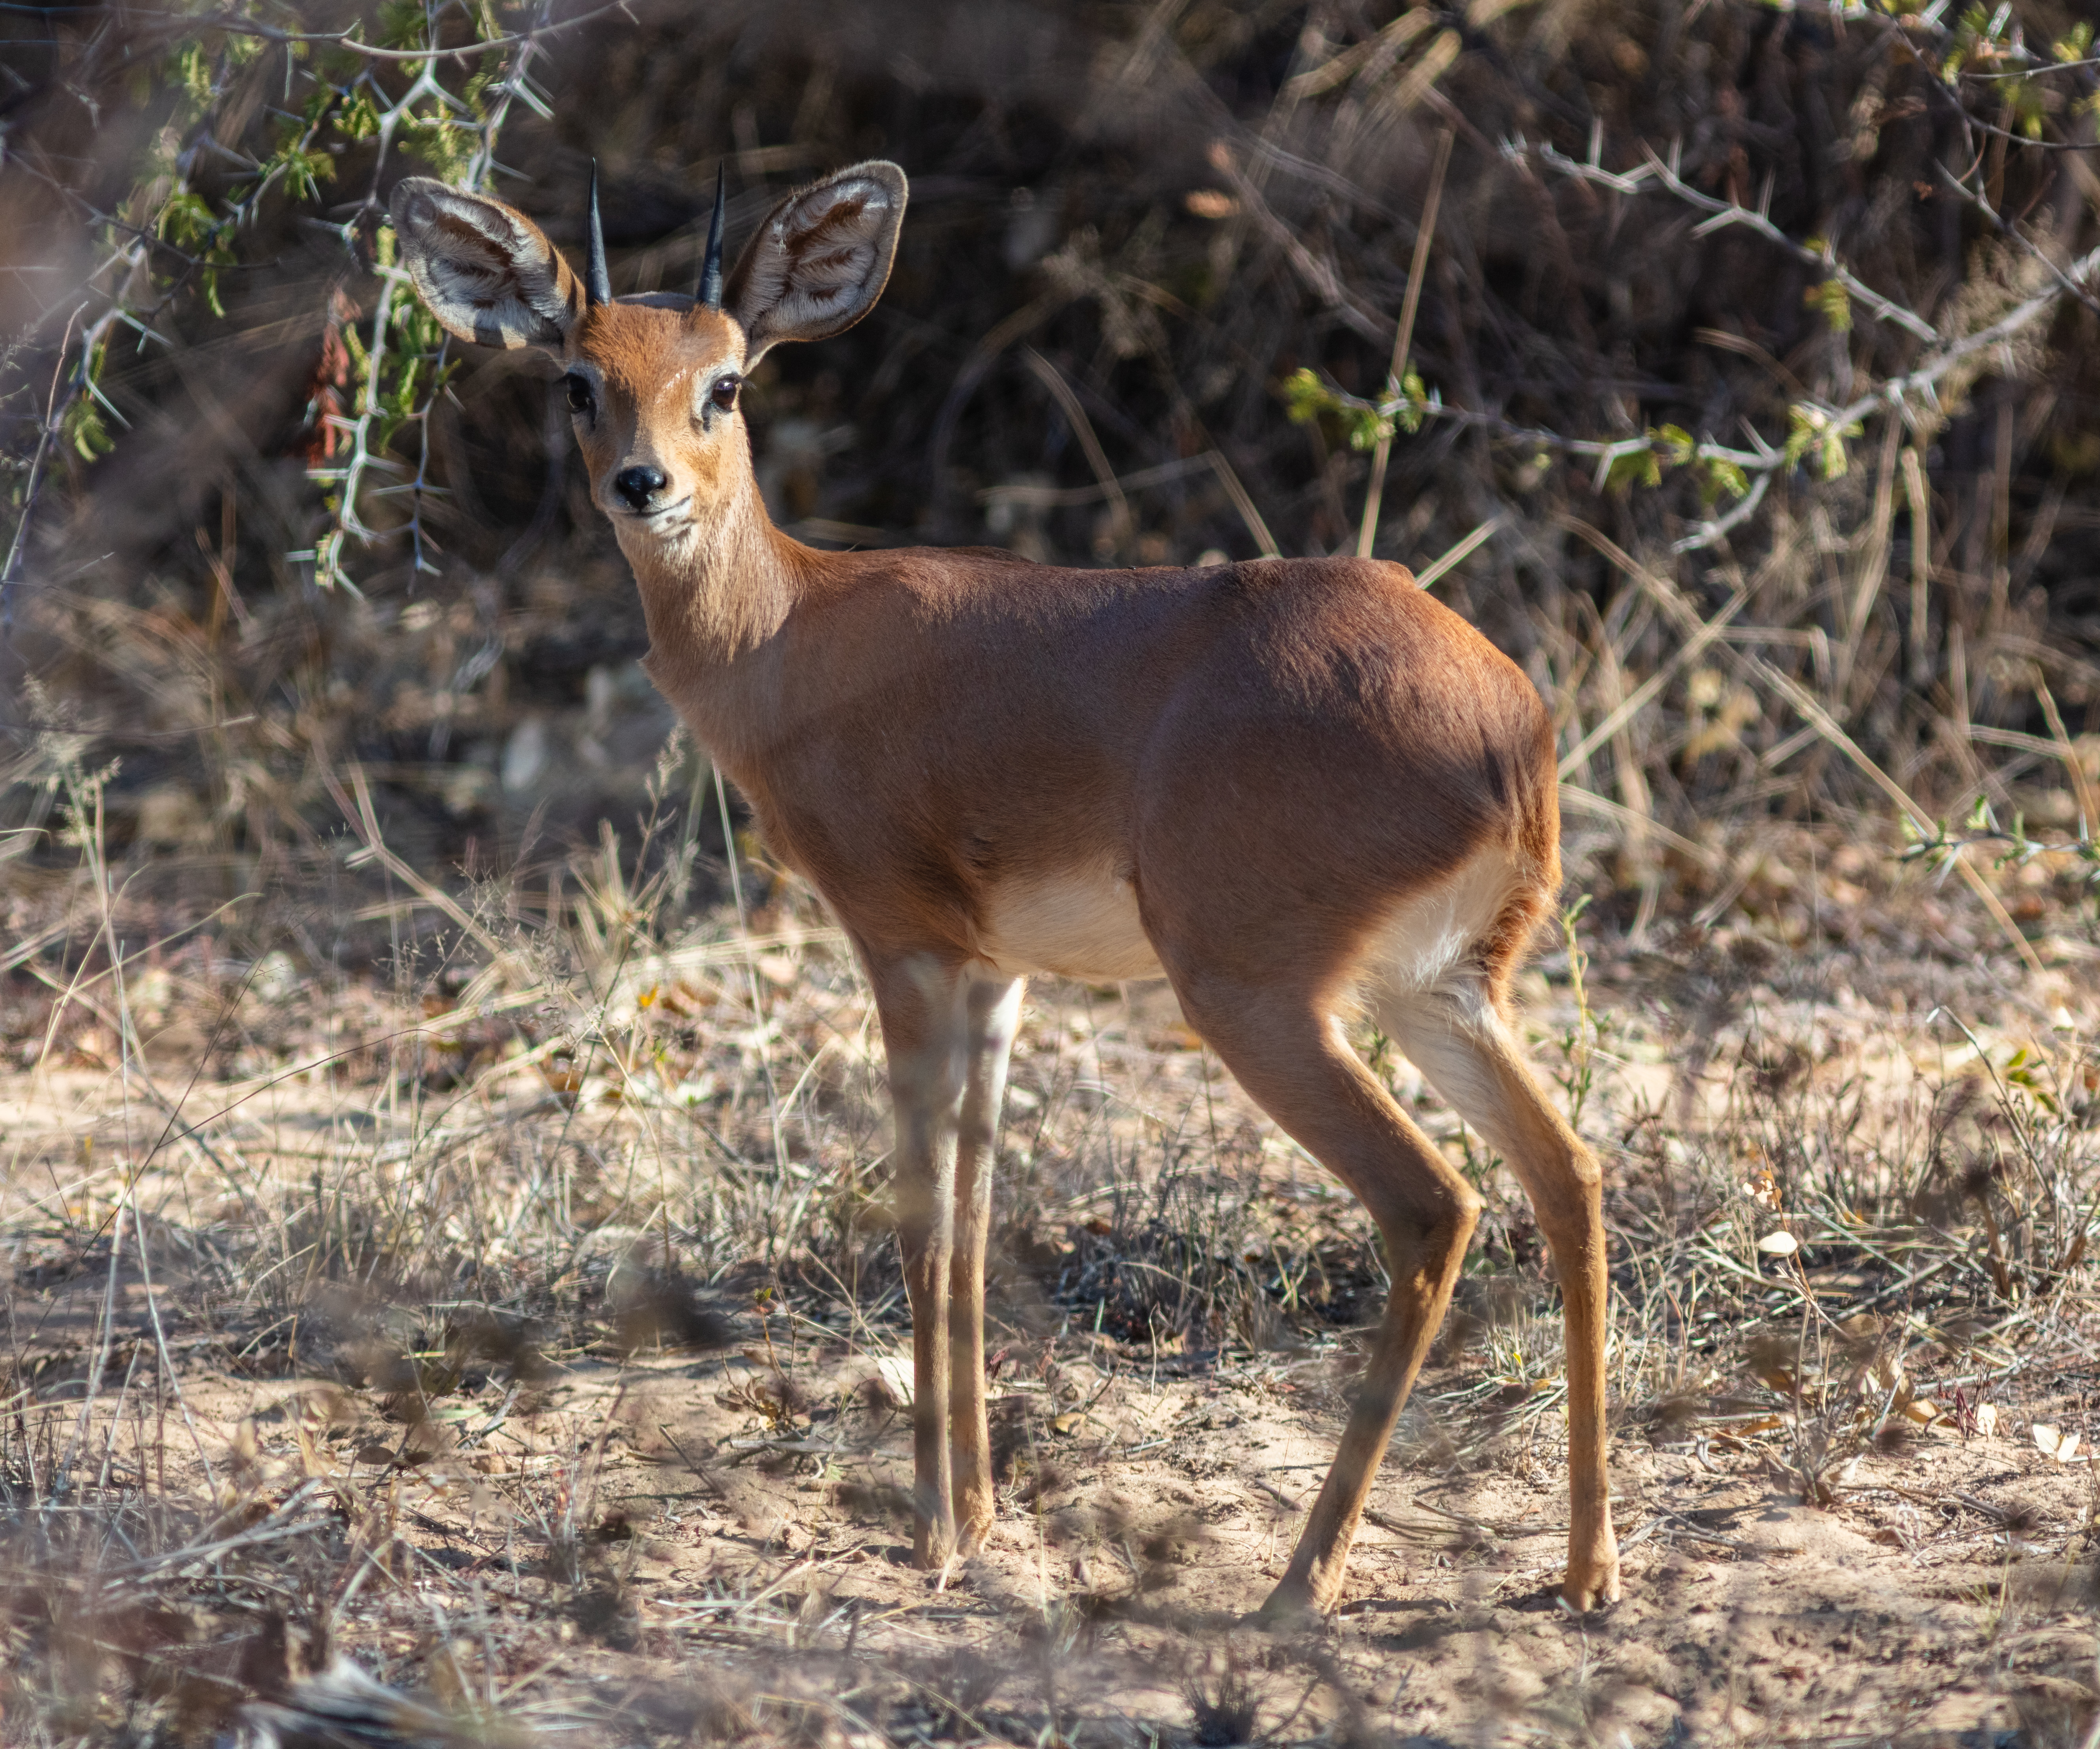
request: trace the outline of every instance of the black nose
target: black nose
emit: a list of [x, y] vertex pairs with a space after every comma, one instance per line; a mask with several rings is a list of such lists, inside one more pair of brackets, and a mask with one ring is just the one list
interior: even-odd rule
[[666, 477], [662, 470], [654, 466], [639, 465], [624, 469], [615, 478], [614, 483], [617, 491], [637, 511], [646, 509], [653, 498], [663, 491], [667, 482]]

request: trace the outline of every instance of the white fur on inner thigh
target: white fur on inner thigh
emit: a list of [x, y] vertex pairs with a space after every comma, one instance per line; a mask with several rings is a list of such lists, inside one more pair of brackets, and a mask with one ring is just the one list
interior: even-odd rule
[[1435, 887], [1411, 896], [1393, 910], [1375, 939], [1365, 998], [1377, 1023], [1457, 1112], [1505, 1152], [1502, 1089], [1481, 1046], [1505, 1029], [1493, 1005], [1479, 948], [1499, 921], [1523, 874], [1511, 851], [1498, 845], [1485, 848]]
[[1105, 866], [1076, 868], [1007, 881], [990, 892], [977, 942], [981, 958], [1009, 976], [1041, 971], [1101, 983], [1164, 975], [1140, 921], [1132, 883]]
[[1490, 845], [1476, 852], [1457, 870], [1434, 885], [1406, 897], [1389, 914], [1378, 932], [1369, 958], [1371, 987], [1368, 993], [1374, 1008], [1389, 997], [1398, 998], [1447, 989], [1456, 980], [1477, 982], [1480, 968], [1476, 949], [1497, 924], [1517, 886], [1520, 871], [1514, 856], [1502, 845]]

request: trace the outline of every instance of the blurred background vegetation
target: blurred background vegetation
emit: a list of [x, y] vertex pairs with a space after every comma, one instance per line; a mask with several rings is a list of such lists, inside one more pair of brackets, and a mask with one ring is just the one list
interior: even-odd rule
[[385, 196], [399, 175], [436, 173], [511, 200], [575, 253], [589, 164], [601, 165], [614, 285], [624, 293], [693, 281], [717, 165], [727, 166], [732, 246], [796, 182], [858, 156], [893, 157], [913, 179], [898, 271], [874, 316], [841, 339], [769, 359], [748, 400], [760, 476], [776, 518], [816, 546], [991, 542], [1067, 565], [1371, 550], [1410, 563], [1527, 667], [1560, 720], [1572, 858], [1620, 923], [1727, 909], [1731, 835], [1771, 817], [1851, 822], [1873, 839], [1946, 817], [2055, 845], [2075, 885], [2100, 770], [2100, 429], [2095, 429], [2096, 59], [2076, 4], [1563, 0], [823, 3], [232, 4], [12, 7], [0, 14], [0, 493], [7, 555], [0, 763], [7, 933], [27, 942], [62, 924], [68, 785], [130, 877], [123, 903], [183, 913], [253, 892], [228, 927], [341, 965], [377, 951], [329, 897], [374, 878], [374, 837], [437, 882], [540, 874], [655, 808], [660, 846], [721, 839], [648, 685], [638, 602], [585, 484], [544, 360], [444, 345], [393, 268]]

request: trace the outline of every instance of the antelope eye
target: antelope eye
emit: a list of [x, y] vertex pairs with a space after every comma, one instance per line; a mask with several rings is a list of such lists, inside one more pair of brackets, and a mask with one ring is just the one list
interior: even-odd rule
[[717, 380], [710, 390], [710, 399], [715, 406], [726, 412], [735, 408], [741, 378], [735, 373], [729, 373]]
[[580, 416], [590, 414], [594, 404], [593, 391], [589, 381], [580, 374], [570, 373], [564, 379], [567, 403], [571, 412]]

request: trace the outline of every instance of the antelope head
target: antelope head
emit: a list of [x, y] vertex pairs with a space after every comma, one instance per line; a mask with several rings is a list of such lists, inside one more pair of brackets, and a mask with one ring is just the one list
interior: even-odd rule
[[772, 210], [726, 278], [722, 268], [724, 191], [719, 178], [707, 252], [695, 295], [659, 293], [614, 298], [607, 269], [593, 170], [590, 192], [586, 271], [580, 277], [529, 218], [503, 203], [425, 178], [404, 179], [392, 193], [391, 215], [408, 271], [421, 298], [448, 332], [464, 341], [546, 350], [562, 365], [567, 399], [598, 503], [638, 570], [700, 562], [726, 519], [751, 509], [756, 494], [739, 396], [743, 381], [769, 349], [783, 341], [823, 339], [854, 325], [878, 299], [889, 274], [907, 196], [906, 177], [895, 164], [875, 160], [845, 169], [788, 196]]

